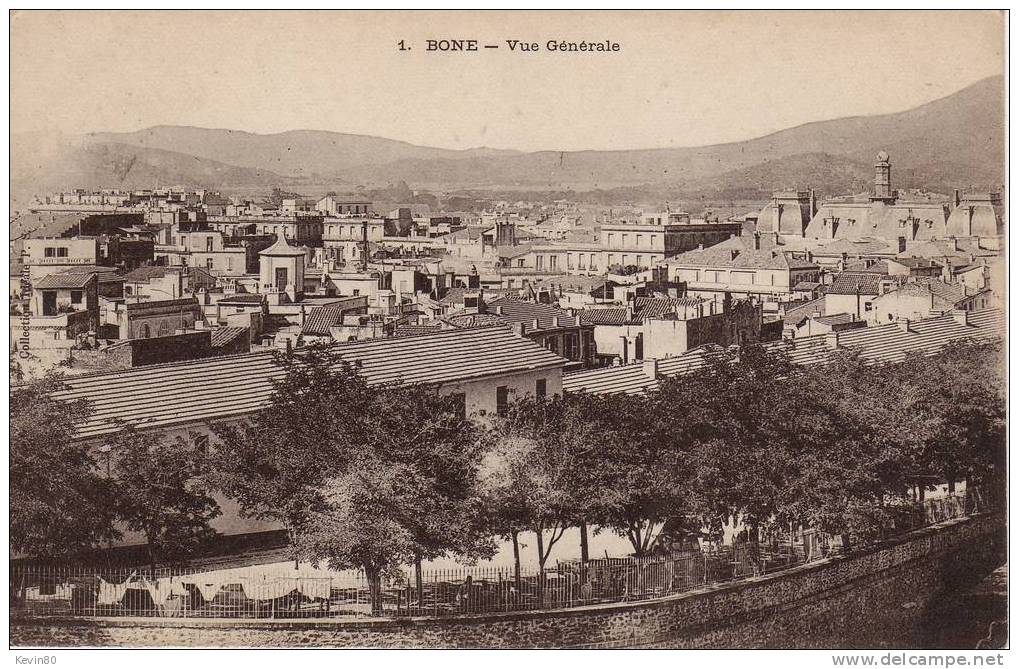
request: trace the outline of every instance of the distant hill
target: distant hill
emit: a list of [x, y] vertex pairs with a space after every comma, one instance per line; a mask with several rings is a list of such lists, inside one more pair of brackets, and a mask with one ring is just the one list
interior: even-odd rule
[[191, 127], [161, 126], [130, 133], [99, 133], [61, 140], [59, 148], [34, 148], [54, 140], [33, 135], [12, 136], [12, 190], [36, 192], [78, 186], [136, 187], [163, 184], [199, 185], [231, 191], [254, 190], [275, 185], [313, 194], [329, 189], [372, 188], [405, 181], [415, 189], [584, 190], [642, 187], [703, 195], [726, 193], [755, 197], [779, 188], [814, 188], [826, 194], [859, 191], [869, 183], [874, 157], [881, 148], [892, 154], [894, 184], [901, 188], [924, 187], [949, 192], [952, 187], [998, 188], [1003, 181], [1003, 78], [991, 77], [944, 98], [901, 113], [811, 123], [747, 141], [699, 147], [614, 151], [546, 151], [526, 153], [482, 148], [459, 151], [421, 146], [377, 137], [305, 130], [269, 135]]

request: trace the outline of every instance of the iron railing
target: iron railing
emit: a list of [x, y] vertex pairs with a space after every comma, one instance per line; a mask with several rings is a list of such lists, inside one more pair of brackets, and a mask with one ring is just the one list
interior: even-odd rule
[[[561, 561], [543, 571], [531, 567], [517, 573], [512, 566], [422, 570], [419, 579], [411, 568], [383, 580], [378, 596], [373, 598], [363, 572], [329, 572], [288, 563], [209, 570], [179, 568], [135, 569], [70, 568], [66, 566], [19, 564], [11, 567], [10, 608], [12, 615], [60, 615], [207, 618], [277, 618], [383, 616], [431, 616], [566, 608], [599, 603], [652, 600], [712, 584], [758, 576], [824, 558], [841, 550], [839, 538], [807, 529], [775, 536], [759, 542], [736, 542], [728, 545], [706, 544], [703, 549], [654, 556]], [[988, 509], [989, 505], [978, 489], [899, 508], [884, 536], [890, 536]]]

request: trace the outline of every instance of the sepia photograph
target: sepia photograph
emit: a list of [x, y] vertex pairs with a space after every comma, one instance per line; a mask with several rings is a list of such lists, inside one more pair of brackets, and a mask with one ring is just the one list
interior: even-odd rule
[[[1009, 648], [1007, 388], [1008, 10], [358, 10], [9, 10], [9, 657], [14, 663], [136, 667], [170, 648], [173, 665], [220, 662], [241, 649], [673, 650], [653, 661], [708, 667], [698, 650], [803, 650], [769, 666], [1001, 666]], [[104, 649], [134, 649], [107, 662]]]

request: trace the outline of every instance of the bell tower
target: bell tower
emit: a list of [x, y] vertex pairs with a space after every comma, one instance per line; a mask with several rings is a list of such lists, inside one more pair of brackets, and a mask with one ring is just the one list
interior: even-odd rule
[[891, 187], [891, 166], [888, 153], [882, 150], [878, 153], [875, 165], [874, 192], [870, 199], [873, 201], [894, 202], [897, 198], [897, 193]]

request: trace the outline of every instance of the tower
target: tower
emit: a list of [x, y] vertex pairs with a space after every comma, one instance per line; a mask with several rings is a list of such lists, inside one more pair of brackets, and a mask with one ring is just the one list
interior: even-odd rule
[[261, 292], [279, 298], [284, 294], [292, 303], [303, 299], [303, 291], [305, 260], [306, 252], [302, 249], [291, 246], [287, 241], [284, 232], [279, 231], [275, 244], [259, 252], [260, 276], [259, 287]]
[[870, 199], [874, 201], [892, 202], [897, 198], [897, 194], [891, 187], [891, 166], [888, 153], [884, 151], [880, 151], [877, 156], [875, 167], [874, 192]]

